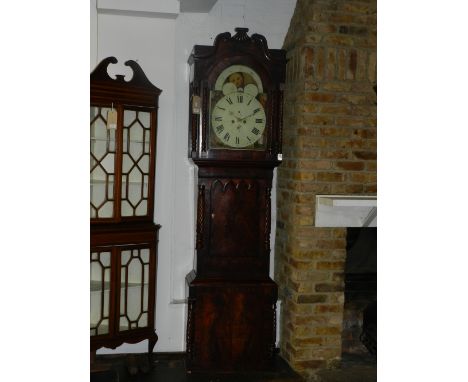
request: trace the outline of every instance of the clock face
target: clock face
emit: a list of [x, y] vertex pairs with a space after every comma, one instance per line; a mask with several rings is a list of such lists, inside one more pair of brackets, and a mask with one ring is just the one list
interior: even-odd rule
[[216, 104], [212, 112], [212, 124], [213, 130], [219, 140], [229, 147], [236, 148], [244, 148], [252, 145], [256, 143], [262, 138], [266, 123], [266, 117], [264, 109], [260, 102], [254, 97], [247, 93], [239, 91], [235, 91], [221, 98]]
[[226, 149], [261, 150], [266, 147], [266, 122], [267, 118], [265, 108], [267, 96], [263, 91], [262, 81], [254, 70], [244, 65], [232, 65], [221, 72], [216, 81], [214, 87], [210, 93], [210, 147]]

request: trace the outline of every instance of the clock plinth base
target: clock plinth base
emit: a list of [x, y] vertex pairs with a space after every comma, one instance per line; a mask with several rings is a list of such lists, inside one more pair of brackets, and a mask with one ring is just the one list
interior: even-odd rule
[[187, 372], [229, 372], [263, 370], [272, 370], [274, 365], [274, 358], [276, 331], [276, 315], [277, 285], [270, 279], [250, 281], [203, 280], [195, 279], [190, 281], [188, 277], [189, 291], [189, 302], [187, 344]]

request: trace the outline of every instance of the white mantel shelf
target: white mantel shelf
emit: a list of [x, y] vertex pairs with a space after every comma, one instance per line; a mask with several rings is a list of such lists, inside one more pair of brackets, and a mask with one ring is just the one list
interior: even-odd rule
[[140, 16], [160, 18], [176, 18], [181, 13], [208, 13], [213, 7], [217, 0], [137, 0], [96, 0], [97, 8], [98, 13], [117, 14], [135, 16]]
[[377, 227], [377, 196], [346, 195], [316, 195], [315, 226], [320, 227]]

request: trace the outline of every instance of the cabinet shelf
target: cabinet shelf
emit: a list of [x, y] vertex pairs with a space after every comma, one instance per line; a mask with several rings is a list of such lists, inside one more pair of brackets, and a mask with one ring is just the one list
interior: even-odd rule
[[[90, 288], [91, 292], [98, 291], [102, 290], [101, 289], [102, 283], [101, 281], [91, 280], [90, 283]], [[104, 282], [104, 290], [109, 290], [110, 288], [110, 282]]]
[[[97, 336], [98, 335], [108, 334], [109, 332], [109, 325], [105, 325], [101, 324], [99, 327]], [[97, 323], [90, 322], [90, 328], [94, 329], [95, 328], [96, 328]]]
[[[114, 142], [115, 140], [115, 138], [106, 138], [94, 137], [90, 137], [91, 142], [92, 141], [101, 142], [108, 142], [106, 141]], [[136, 140], [131, 139], [130, 142], [131, 143], [144, 143], [148, 144], [149, 142], [150, 141]], [[125, 138], [123, 141], [124, 145], [128, 142], [127, 141]]]
[[[98, 332], [99, 331], [98, 335], [104, 335], [109, 334], [109, 325], [106, 325], [100, 324], [99, 328]], [[129, 330], [128, 327], [128, 325], [120, 325], [119, 327], [119, 331], [124, 331]], [[96, 328], [97, 323], [90, 322], [90, 328]]]
[[90, 139], [91, 141], [104, 142], [110, 141], [113, 142], [115, 141], [115, 138], [104, 138], [94, 137], [90, 137]]
[[[112, 184], [116, 182], [111, 181], [107, 182], [106, 180], [100, 179], [91, 179], [90, 181], [90, 185], [102, 184], [106, 184], [107, 183]], [[145, 187], [149, 183], [145, 182], [133, 181], [127, 182], [124, 180], [123, 179], [121, 183], [126, 184], [126, 183], [133, 184], [139, 184], [137, 185], [143, 184]]]
[[[94, 280], [90, 280], [90, 288], [91, 292], [100, 291], [101, 291], [102, 283], [101, 281]], [[141, 283], [135, 282], [129, 282], [128, 284], [128, 288], [141, 287], [142, 285]], [[104, 282], [104, 290], [110, 290], [110, 282]], [[143, 285], [144, 287], [149, 285], [148, 283], [144, 283]], [[121, 289], [122, 289], [126, 288], [122, 284]]]

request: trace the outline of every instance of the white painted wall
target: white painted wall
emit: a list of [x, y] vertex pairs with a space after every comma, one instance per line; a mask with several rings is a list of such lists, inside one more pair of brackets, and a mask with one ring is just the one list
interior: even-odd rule
[[97, 27], [98, 23], [97, 10], [97, 0], [90, 0], [90, 70], [92, 71], [97, 64], [97, 53], [98, 49], [97, 48], [98, 32]]
[[[195, 236], [195, 188], [196, 170], [187, 159], [188, 109], [188, 71], [187, 60], [194, 44], [211, 45], [217, 34], [227, 31], [233, 33], [236, 26], [250, 28], [249, 33], [259, 33], [265, 35], [271, 48], [281, 48], [297, 0], [218, 0], [209, 13], [179, 13], [178, 18], [165, 17], [160, 10], [152, 8], [149, 13], [138, 7], [137, 12], [109, 12], [111, 1], [105, 0], [106, 11], [97, 11], [97, 24], [90, 32], [96, 31], [97, 63], [107, 56], [115, 56], [123, 66], [113, 72], [127, 73], [122, 63], [128, 59], [136, 60], [145, 72], [151, 82], [163, 90], [160, 99], [157, 153], [155, 202], [155, 222], [162, 225], [160, 232], [157, 284], [156, 329], [159, 339], [155, 347], [155, 352], [176, 352], [185, 350], [185, 334], [186, 299], [185, 275], [193, 268]], [[115, 350], [101, 349], [98, 353], [126, 353], [147, 351], [147, 341], [132, 345], [125, 344]], [[276, 187], [272, 193], [272, 222], [276, 217]], [[271, 240], [272, 254], [272, 266], [275, 232], [273, 223]], [[129, 5], [124, 1], [120, 1], [118, 6]], [[168, 0], [164, 4], [168, 6]]]

